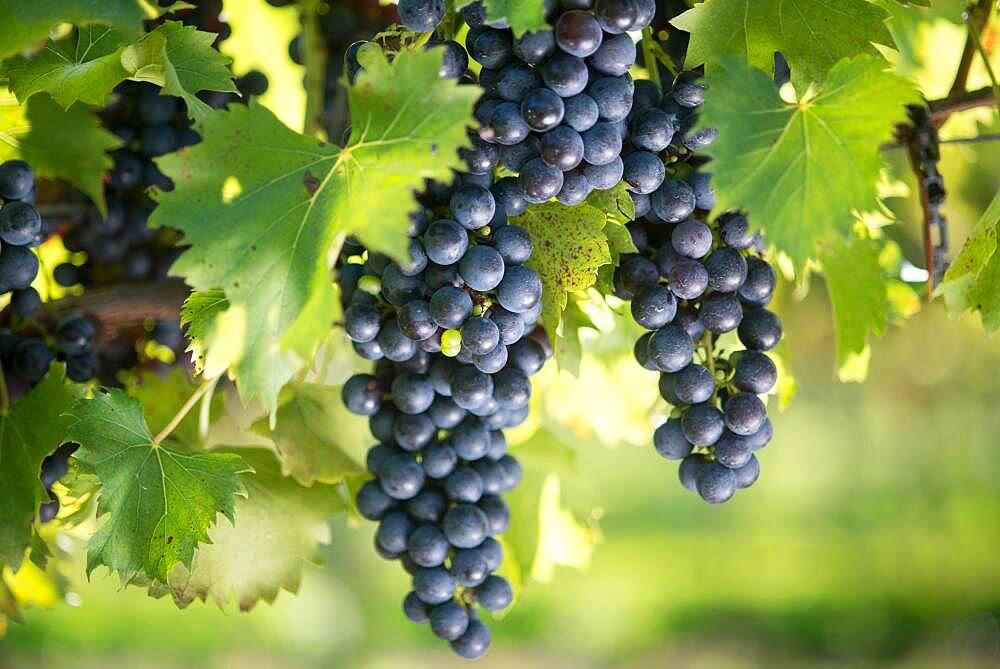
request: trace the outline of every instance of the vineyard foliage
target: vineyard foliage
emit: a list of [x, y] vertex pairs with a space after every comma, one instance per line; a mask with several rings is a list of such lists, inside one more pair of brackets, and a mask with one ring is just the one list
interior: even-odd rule
[[[202, 141], [154, 159], [174, 189], [154, 189], [149, 228], [178, 230], [182, 250], [169, 272], [187, 286], [179, 318], [197, 375], [128, 376], [120, 389], [70, 382], [58, 363], [31, 392], [9, 405], [5, 386], [0, 427], [0, 567], [15, 574], [26, 559], [43, 561], [46, 551], [37, 513], [48, 498], [38, 478], [43, 460], [64, 442], [78, 444], [68, 473], [55, 488], [63, 506], [55, 522], [87, 537], [87, 571], [108, 570], [122, 582], [185, 606], [198, 598], [245, 609], [299, 587], [302, 570], [331, 539], [328, 518], [341, 515], [356, 525], [355, 495], [365, 481], [366, 421], [347, 412], [340, 389], [359, 364], [343, 331], [344, 308], [334, 268], [346, 243], [405, 264], [416, 194], [428, 180], [446, 181], [465, 165], [460, 152], [471, 148], [479, 88], [439, 77], [444, 55], [407, 30], [393, 49], [362, 49], [358, 75], [341, 77], [351, 124], [345, 136], [328, 136], [312, 122], [289, 128], [289, 112], [255, 100], [214, 110], [198, 92], [235, 93], [233, 58], [214, 47], [216, 36], [170, 19], [145, 32], [142, 21], [158, 17], [152, 3], [133, 0], [0, 0], [0, 78], [13, 96], [0, 101], [0, 160], [23, 158], [41, 181], [70, 183], [106, 215], [105, 184], [123, 140], [102, 125], [96, 111], [112, 102], [123, 82], [143, 82], [181, 100]], [[767, 241], [766, 255], [781, 271], [782, 310], [823, 277], [837, 330], [836, 371], [842, 380], [864, 380], [873, 339], [917, 312], [923, 287], [899, 276], [904, 263], [889, 226], [916, 224], [892, 219], [886, 201], [891, 175], [883, 148], [897, 142], [910, 105], [923, 105], [926, 92], [891, 65], [897, 44], [887, 18], [920, 11], [923, 2], [704, 0], [675, 18], [669, 31], [691, 33], [683, 69], [703, 71], [707, 89], [698, 127], [718, 129], [718, 139], [705, 151], [716, 197], [711, 220], [729, 210], [742, 210]], [[559, 487], [576, 477], [573, 423], [605, 443], [649, 440], [621, 426], [651, 424], [647, 398], [607, 397], [624, 417], [607, 426], [574, 414], [573, 393], [614, 394], [642, 370], [611, 369], [588, 374], [581, 358], [585, 344], [634, 339], [638, 331], [614, 287], [619, 259], [637, 251], [626, 224], [637, 217], [632, 198], [621, 184], [572, 207], [549, 200], [509, 220], [530, 233], [534, 248], [527, 265], [543, 282], [541, 317], [560, 374], [549, 369], [536, 389], [530, 418], [507, 437], [524, 470], [523, 484], [511, 497], [504, 574], [518, 593], [525, 582], [549, 580], [556, 565], [585, 567], [600, 537], [585, 502], [566, 498]], [[1000, 195], [959, 250], [936, 292], [954, 317], [975, 312], [990, 336], [1000, 330]], [[516, 36], [550, 27], [538, 0], [483, 0], [487, 21], [506, 21]], [[769, 404], [787, 406], [796, 387], [783, 345], [772, 352], [779, 372]], [[35, 285], [47, 302], [59, 303], [50, 265], [44, 262]], [[37, 251], [57, 264], [73, 256], [55, 236]], [[776, 87], [776, 51], [788, 62], [790, 82]], [[636, 64], [634, 79], [649, 79], [654, 73]], [[303, 0], [296, 9], [308, 15], [317, 3]], [[649, 53], [674, 67], [660, 46]], [[16, 603], [1, 610], [15, 618]]]

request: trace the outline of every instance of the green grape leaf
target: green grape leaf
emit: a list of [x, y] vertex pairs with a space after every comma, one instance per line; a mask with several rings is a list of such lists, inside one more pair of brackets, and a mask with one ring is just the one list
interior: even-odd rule
[[103, 214], [107, 212], [102, 177], [114, 164], [107, 152], [122, 145], [120, 138], [103, 128], [91, 109], [82, 104], [76, 104], [65, 110], [47, 95], [32, 96], [27, 105], [26, 118], [32, 128], [20, 140], [21, 156], [32, 165], [38, 176], [64, 179], [72, 183], [89, 196]]
[[59, 23], [72, 23], [79, 26], [102, 24], [112, 26], [124, 34], [134, 36], [141, 34], [144, 14], [138, 0], [0, 0], [0, 50], [0, 59], [30, 49], [48, 37], [51, 29]]
[[[894, 125], [906, 118], [905, 104], [918, 101], [918, 93], [907, 80], [884, 70], [884, 63], [870, 56], [838, 62], [816, 94], [792, 105], [781, 100], [769, 75], [729, 56], [709, 80], [710, 91], [703, 109], [702, 125], [720, 129], [719, 139], [704, 151], [712, 156], [718, 211], [741, 208], [750, 214], [751, 223], [766, 230], [767, 241], [789, 255], [798, 268], [816, 254], [818, 242], [848, 235], [856, 219], [853, 213], [877, 209], [877, 185], [882, 165], [878, 147], [891, 137]], [[879, 99], [879, 105], [867, 104], [871, 99]]]
[[822, 254], [823, 268], [832, 305], [837, 336], [837, 354], [838, 374], [842, 381], [864, 381], [870, 356], [869, 333], [882, 336], [888, 324], [889, 306], [885, 277], [879, 261], [881, 246], [875, 239], [854, 239], [850, 241], [838, 241]]
[[13, 405], [5, 415], [0, 415], [0, 571], [4, 563], [17, 571], [32, 540], [34, 522], [40, 503], [47, 498], [39, 479], [42, 460], [54, 452], [63, 440], [69, 421], [62, 415], [82, 394], [82, 386], [64, 383], [62, 365], [53, 365], [48, 375], [24, 397]]
[[341, 482], [346, 476], [365, 474], [365, 468], [358, 462], [364, 451], [359, 448], [369, 439], [367, 421], [349, 413], [341, 400], [341, 388], [305, 383], [294, 383], [287, 387], [289, 397], [278, 409], [275, 429], [270, 430], [265, 420], [255, 426], [258, 433], [272, 439], [281, 460], [283, 475], [293, 477], [303, 485], [309, 486], [318, 481], [329, 484]]
[[[413, 195], [427, 177], [444, 181], [463, 164], [456, 150], [468, 143], [465, 127], [473, 124], [471, 109], [478, 92], [437, 77], [442, 55], [439, 51], [402, 51], [390, 65], [378, 50], [366, 50], [365, 69], [348, 92], [354, 133], [344, 150], [291, 131], [260, 105], [235, 106], [205, 118], [203, 143], [157, 161], [176, 184], [174, 192], [161, 194], [150, 224], [180, 228], [190, 246], [171, 270], [199, 291], [222, 289], [229, 304], [223, 313], [214, 309], [214, 339], [231, 350], [232, 371], [245, 401], [258, 397], [273, 410], [281, 387], [290, 379], [301, 359], [310, 357], [327, 329], [315, 324], [329, 324], [339, 308], [329, 269], [336, 251], [335, 240], [355, 233], [367, 247], [401, 258], [406, 254], [410, 209], [415, 206]], [[188, 328], [201, 328], [194, 319]]]
[[283, 477], [274, 453], [259, 449], [240, 449], [233, 452], [254, 468], [255, 474], [244, 479], [249, 496], [236, 500], [237, 526], [220, 523], [209, 529], [210, 543], [200, 547], [190, 565], [176, 564], [167, 581], [172, 598], [182, 608], [196, 599], [204, 600], [210, 596], [223, 609], [232, 598], [242, 611], [248, 611], [259, 601], [273, 602], [282, 589], [294, 593], [298, 590], [304, 564], [320, 562], [319, 544], [330, 544], [332, 536], [327, 518], [346, 511], [347, 504], [338, 487], [318, 484], [308, 488], [300, 486], [292, 479]]
[[789, 63], [793, 83], [799, 92], [804, 92], [809, 83], [823, 81], [837, 61], [861, 55], [879, 56], [873, 43], [889, 46], [895, 44], [885, 22], [888, 15], [884, 10], [864, 0], [707, 0], [670, 21], [672, 25], [692, 34], [684, 67], [689, 70], [704, 63], [709, 74], [722, 64], [726, 56], [738, 55], [751, 66], [773, 73], [775, 52], [781, 52]]
[[[233, 314], [227, 314], [229, 303], [221, 289], [212, 290], [192, 292], [182, 306], [180, 313], [180, 326], [185, 327], [189, 343], [187, 351], [191, 353], [196, 372], [203, 374], [208, 378], [214, 378], [221, 375], [238, 359], [242, 349], [242, 343], [229, 340], [225, 346], [220, 338], [226, 335], [225, 321]], [[223, 320], [223, 327], [217, 326]]]
[[[505, 20], [517, 37], [526, 32], [542, 30], [551, 30], [551, 26], [546, 21], [544, 3], [537, 0], [483, 0], [486, 11], [486, 19], [489, 23]], [[477, 0], [456, 0], [455, 9], [461, 9]]]
[[942, 296], [951, 318], [959, 318], [969, 310], [978, 311], [984, 327], [992, 337], [1000, 330], [1000, 251], [997, 238], [1000, 231], [1000, 193], [999, 191], [972, 231], [959, 254], [946, 272], [943, 280], [936, 290], [935, 296]]
[[51, 42], [33, 58], [15, 57], [5, 63], [5, 70], [10, 79], [10, 88], [22, 103], [36, 93], [46, 92], [65, 109], [77, 101], [98, 106], [103, 105], [108, 93], [129, 74], [121, 64], [121, 54], [125, 44], [121, 34], [109, 27], [93, 25], [83, 27], [58, 41]]
[[212, 111], [212, 107], [195, 96], [199, 91], [207, 90], [235, 93], [237, 89], [232, 79], [233, 75], [229, 67], [233, 60], [213, 48], [212, 44], [217, 37], [215, 33], [200, 31], [193, 26], [186, 26], [176, 21], [168, 21], [122, 52], [121, 61], [130, 74], [131, 79], [150, 82], [162, 87], [161, 94], [184, 98], [188, 114], [192, 119], [201, 120]]
[[572, 208], [554, 201], [531, 207], [522, 215], [511, 219], [512, 223], [525, 228], [531, 236], [534, 250], [527, 265], [539, 275], [543, 286], [543, 305], [541, 321], [548, 334], [558, 358], [560, 347], [566, 345], [561, 339], [570, 339], [570, 333], [559, 329], [571, 294], [585, 291], [596, 283], [598, 269], [612, 262], [608, 239], [604, 229], [608, 223], [606, 213], [586, 203]]
[[102, 564], [117, 573], [124, 586], [140, 574], [164, 581], [177, 563], [190, 565], [198, 544], [209, 542], [208, 530], [220, 512], [234, 523], [235, 499], [248, 493], [239, 476], [252, 471], [238, 455], [217, 453], [185, 453], [156, 444], [144, 417], [141, 404], [120, 390], [113, 389], [79, 401], [65, 414], [72, 420], [64, 440], [79, 443], [80, 447], [74, 456], [81, 466], [97, 475], [103, 486], [98, 501], [98, 515], [107, 515], [88, 544], [87, 574]]
[[16, 57], [4, 64], [13, 89], [21, 102], [40, 92], [48, 92], [64, 109], [78, 101], [94, 105], [102, 105], [115, 86], [125, 79], [150, 82], [162, 87], [162, 94], [178, 96], [185, 100], [189, 116], [201, 120], [212, 108], [195, 96], [198, 91], [211, 90], [227, 92], [236, 91], [229, 68], [230, 60], [211, 46], [217, 35], [169, 20], [152, 32], [142, 36], [135, 44], [129, 44], [120, 33], [106, 26], [87, 26], [56, 42], [50, 42], [44, 50], [32, 58]]

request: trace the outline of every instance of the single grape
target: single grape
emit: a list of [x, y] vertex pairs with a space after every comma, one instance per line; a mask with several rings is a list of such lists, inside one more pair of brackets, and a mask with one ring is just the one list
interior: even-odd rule
[[557, 127], [564, 120], [565, 106], [563, 99], [550, 89], [544, 88], [536, 88], [525, 95], [521, 104], [521, 113], [528, 126], [533, 130], [540, 132], [545, 132]]
[[431, 628], [434, 634], [444, 640], [453, 641], [458, 639], [467, 631], [470, 620], [468, 610], [463, 606], [453, 601], [449, 601], [433, 608], [429, 618]]
[[751, 487], [758, 479], [760, 474], [760, 465], [758, 459], [752, 454], [747, 463], [734, 471], [736, 479], [736, 488], [743, 489]]
[[670, 179], [663, 182], [661, 186], [651, 194], [651, 204], [653, 211], [660, 220], [670, 223], [679, 222], [688, 218], [695, 211], [696, 199], [693, 189], [686, 182], [674, 179]]
[[725, 293], [712, 293], [702, 301], [700, 312], [700, 319], [707, 330], [716, 334], [720, 334], [734, 330], [740, 325], [743, 317], [743, 311], [739, 301], [733, 294]]
[[[474, 230], [490, 224], [495, 212], [495, 203], [492, 193], [488, 190], [479, 186], [471, 185], [463, 185], [455, 191], [450, 200], [450, 208], [456, 221], [467, 229]], [[452, 261], [438, 264], [451, 264]]]
[[540, 158], [530, 160], [522, 166], [518, 181], [523, 190], [528, 202], [538, 204], [546, 202], [556, 196], [562, 188], [564, 179], [562, 170], [550, 166]]
[[555, 40], [560, 49], [569, 54], [580, 58], [584, 58], [591, 55], [597, 51], [601, 44], [603, 35], [601, 26], [593, 15], [587, 12], [578, 10], [573, 10], [562, 13], [555, 26]]
[[469, 504], [457, 504], [446, 513], [443, 522], [443, 530], [450, 543], [457, 548], [472, 548], [479, 545], [488, 534], [488, 520], [484, 512], [476, 506]]
[[756, 394], [764, 394], [769, 392], [774, 386], [777, 380], [777, 369], [774, 362], [766, 354], [755, 351], [746, 351], [739, 354], [736, 364], [733, 383], [739, 390]]
[[747, 436], [754, 434], [762, 427], [766, 418], [766, 407], [760, 399], [752, 393], [740, 392], [728, 398], [724, 404], [724, 414], [726, 425], [731, 431], [738, 435]]
[[596, 52], [590, 57], [588, 62], [594, 69], [603, 74], [613, 76], [621, 76], [627, 73], [636, 60], [636, 44], [628, 34], [621, 34], [605, 38]]
[[565, 52], [558, 52], [546, 62], [543, 71], [543, 80], [546, 86], [561, 97], [566, 98], [576, 96], [585, 90], [589, 81], [589, 73], [586, 63], [580, 58]]
[[579, 133], [568, 126], [559, 126], [543, 134], [541, 142], [541, 158], [547, 165], [565, 172], [577, 167], [583, 161], [584, 151], [584, 142]]
[[662, 457], [671, 460], [684, 459], [690, 455], [692, 446], [684, 436], [680, 421], [672, 418], [663, 423], [654, 433], [653, 439], [655, 448]]
[[649, 195], [657, 190], [663, 182], [666, 176], [665, 168], [661, 159], [653, 153], [645, 151], [638, 151], [631, 154], [624, 160], [623, 171], [623, 178], [633, 192], [645, 195]]
[[723, 414], [714, 405], [707, 403], [692, 405], [684, 414], [681, 421], [685, 437], [691, 443], [698, 446], [710, 446], [715, 444], [721, 437], [725, 428]]
[[711, 254], [705, 261], [705, 267], [708, 273], [708, 284], [711, 289], [719, 292], [732, 293], [737, 291], [746, 281], [748, 273], [748, 265], [746, 260], [737, 250], [730, 248], [720, 248]]
[[714, 504], [725, 503], [734, 495], [736, 488], [736, 477], [733, 471], [716, 462], [707, 463], [698, 473], [696, 480], [697, 491], [704, 501]]
[[676, 324], [669, 324], [653, 333], [648, 345], [649, 357], [659, 370], [666, 372], [677, 372], [692, 362], [694, 349], [692, 340], [685, 330]]
[[631, 312], [637, 324], [649, 330], [656, 330], [670, 323], [676, 314], [677, 304], [675, 297], [671, 292], [661, 285], [645, 287], [637, 293], [631, 303]]
[[713, 451], [717, 462], [730, 469], [738, 469], [747, 464], [752, 456], [753, 449], [746, 438], [731, 432], [727, 430], [715, 445]]
[[780, 342], [782, 335], [782, 327], [779, 319], [774, 313], [762, 308], [750, 308], [745, 311], [742, 322], [740, 322], [738, 331], [739, 339], [747, 349], [755, 351], [768, 351], [774, 348]]

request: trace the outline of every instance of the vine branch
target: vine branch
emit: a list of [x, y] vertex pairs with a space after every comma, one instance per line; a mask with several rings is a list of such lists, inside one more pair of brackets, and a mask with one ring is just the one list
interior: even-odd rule
[[977, 51], [976, 43], [978, 35], [985, 27], [990, 16], [992, 0], [979, 0], [968, 10], [966, 21], [969, 27], [969, 33], [961, 57], [954, 82], [949, 93], [949, 97], [965, 93], [969, 74]]
[[89, 289], [79, 296], [70, 296], [47, 303], [57, 317], [68, 314], [83, 312], [92, 318], [102, 333], [108, 333], [140, 325], [147, 319], [166, 320], [175, 320], [190, 290], [180, 279], [166, 279], [150, 283], [112, 285]]
[[907, 143], [908, 152], [911, 168], [915, 174], [919, 192], [922, 215], [923, 244], [924, 248], [926, 269], [928, 273], [927, 290], [928, 301], [933, 299], [935, 268], [933, 245], [931, 230], [931, 222], [933, 218], [933, 213], [926, 181], [922, 175], [921, 163], [916, 142], [911, 138]]

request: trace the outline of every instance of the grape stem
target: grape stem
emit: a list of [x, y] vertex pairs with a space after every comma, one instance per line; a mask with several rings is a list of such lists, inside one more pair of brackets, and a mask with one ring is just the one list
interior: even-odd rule
[[[701, 344], [705, 353], [706, 359], [706, 365], [710, 372], [714, 380], [715, 378], [715, 365], [713, 349], [713, 334], [709, 331], [706, 330], [702, 339]], [[713, 389], [713, 401], [716, 393]]]
[[654, 51], [654, 38], [652, 26], [643, 29], [642, 34], [642, 44], [644, 60], [650, 79], [656, 86], [659, 91], [663, 90], [658, 61]]
[[213, 390], [221, 377], [221, 375], [204, 382], [194, 392], [171, 420], [153, 439], [153, 444], [158, 446], [174, 430], [203, 396]]

